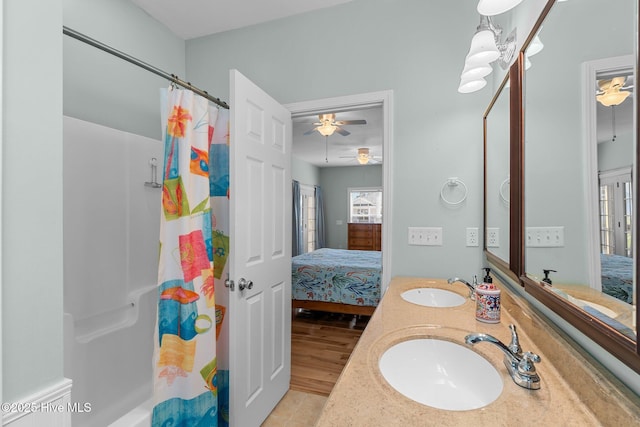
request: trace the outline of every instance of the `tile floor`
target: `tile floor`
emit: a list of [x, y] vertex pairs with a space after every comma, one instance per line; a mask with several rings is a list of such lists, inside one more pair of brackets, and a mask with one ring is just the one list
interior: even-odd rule
[[294, 390], [289, 390], [262, 425], [262, 427], [308, 427], [313, 426], [318, 418], [328, 397]]

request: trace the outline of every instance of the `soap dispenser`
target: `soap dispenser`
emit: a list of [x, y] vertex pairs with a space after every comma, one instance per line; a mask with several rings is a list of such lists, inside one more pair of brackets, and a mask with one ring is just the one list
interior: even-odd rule
[[490, 268], [484, 268], [486, 273], [482, 283], [477, 286], [476, 291], [476, 320], [487, 323], [499, 323], [501, 310], [500, 291], [493, 283], [492, 277], [490, 275]]
[[543, 270], [543, 271], [545, 277], [541, 280], [551, 286], [552, 285], [552, 281], [549, 277], [549, 273], [552, 272], [557, 272], [556, 270], [544, 269]]

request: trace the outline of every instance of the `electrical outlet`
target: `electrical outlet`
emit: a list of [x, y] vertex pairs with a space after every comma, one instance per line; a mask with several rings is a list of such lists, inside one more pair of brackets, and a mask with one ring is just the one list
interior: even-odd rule
[[469, 247], [475, 247], [479, 246], [478, 228], [476, 227], [467, 227], [466, 230], [466, 246]]
[[495, 227], [493, 228], [488, 226], [487, 231], [487, 247], [499, 247], [499, 228]]
[[529, 247], [564, 247], [564, 226], [554, 226], [552, 227], [526, 227], [526, 245]]
[[409, 227], [408, 232], [408, 243], [412, 245], [441, 246], [443, 237], [441, 227]]

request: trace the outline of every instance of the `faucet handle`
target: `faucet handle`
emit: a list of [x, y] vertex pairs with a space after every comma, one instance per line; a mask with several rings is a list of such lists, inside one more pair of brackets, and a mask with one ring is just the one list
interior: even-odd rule
[[516, 329], [516, 325], [510, 324], [509, 327], [511, 331], [511, 342], [508, 347], [513, 353], [515, 355], [518, 357], [522, 357], [522, 349], [519, 343], [519, 340]]
[[536, 369], [535, 368], [534, 363], [538, 363], [542, 360], [537, 354], [530, 352], [525, 352], [523, 355], [521, 360], [518, 365], [518, 372], [522, 375], [528, 375], [530, 376], [536, 373]]

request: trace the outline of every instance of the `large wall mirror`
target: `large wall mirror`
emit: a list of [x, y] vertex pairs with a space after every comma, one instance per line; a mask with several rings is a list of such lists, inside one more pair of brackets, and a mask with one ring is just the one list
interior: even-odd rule
[[635, 89], [637, 0], [611, 0], [604, 8], [601, 0], [555, 2], [537, 25], [525, 49], [523, 86], [524, 136], [524, 219], [523, 242], [525, 274], [522, 279], [529, 292], [636, 371], [640, 372], [637, 339], [637, 294], [635, 233], [638, 222], [634, 210], [637, 205], [637, 117], [633, 107], [638, 103]]

